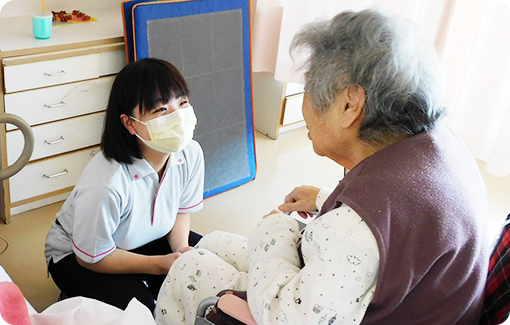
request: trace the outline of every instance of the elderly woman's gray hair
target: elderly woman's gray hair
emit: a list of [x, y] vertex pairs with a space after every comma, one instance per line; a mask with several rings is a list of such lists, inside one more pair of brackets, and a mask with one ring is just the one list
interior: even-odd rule
[[295, 36], [291, 46], [291, 53], [303, 49], [309, 50], [309, 56], [303, 66], [305, 74], [305, 90], [309, 94], [315, 111], [320, 114], [329, 109], [338, 94], [348, 85], [360, 85], [366, 94], [362, 124], [359, 131], [359, 139], [380, 144], [404, 136], [411, 136], [431, 128], [444, 113], [444, 109], [441, 105], [443, 98], [443, 83], [439, 61], [432, 45], [427, 44], [418, 33], [400, 20], [375, 10], [370, 9], [358, 12], [345, 12], [339, 14], [329, 21], [309, 24]]

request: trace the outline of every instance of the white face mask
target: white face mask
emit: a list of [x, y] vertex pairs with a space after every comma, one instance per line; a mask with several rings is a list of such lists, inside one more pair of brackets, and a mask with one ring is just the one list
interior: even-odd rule
[[130, 116], [134, 120], [146, 125], [150, 136], [151, 140], [142, 139], [138, 134], [135, 134], [137, 137], [150, 147], [155, 150], [166, 153], [177, 152], [183, 150], [189, 143], [192, 139], [197, 120], [191, 105], [190, 107], [179, 109], [169, 114], [144, 122]]

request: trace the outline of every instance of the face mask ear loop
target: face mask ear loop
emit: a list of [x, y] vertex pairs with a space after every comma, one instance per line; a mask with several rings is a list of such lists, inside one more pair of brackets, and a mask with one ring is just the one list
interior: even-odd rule
[[[132, 119], [138, 122], [147, 126], [147, 123], [139, 120], [132, 116], [128, 116]], [[139, 133], [135, 133], [135, 136], [145, 143], [148, 141], [142, 138], [142, 137], [137, 134]]]
[[147, 123], [139, 120], [132, 116], [129, 116], [130, 118], [134, 120], [147, 126]]
[[135, 132], [135, 136], [139, 139], [145, 143], [147, 143], [147, 140], [144, 139], [136, 133]]

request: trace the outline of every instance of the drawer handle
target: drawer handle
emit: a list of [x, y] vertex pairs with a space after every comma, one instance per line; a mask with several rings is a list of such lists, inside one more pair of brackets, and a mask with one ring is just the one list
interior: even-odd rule
[[63, 169], [65, 170], [63, 171], [62, 172], [50, 175], [43, 174], [43, 177], [47, 178], [48, 179], [49, 179], [65, 175], [69, 172], [68, 171], [67, 169]]
[[64, 141], [64, 137], [62, 135], [59, 139], [51, 141], [45, 140], [44, 142], [49, 145], [52, 145], [63, 142]]
[[45, 75], [50, 77], [59, 76], [65, 75], [67, 73], [63, 70], [62, 70], [58, 72], [49, 73], [45, 73]]
[[65, 103], [61, 101], [62, 102], [50, 105], [44, 104], [44, 107], [50, 109], [61, 107], [66, 105]]

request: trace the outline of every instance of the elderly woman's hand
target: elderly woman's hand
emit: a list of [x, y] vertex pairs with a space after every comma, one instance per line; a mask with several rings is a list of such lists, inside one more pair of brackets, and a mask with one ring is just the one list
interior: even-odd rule
[[288, 212], [297, 211], [301, 217], [306, 218], [309, 216], [307, 211], [312, 211], [317, 210], [316, 199], [320, 189], [312, 186], [301, 186], [296, 188], [288, 195], [285, 198], [284, 204], [281, 205], [277, 208], [283, 212]]

